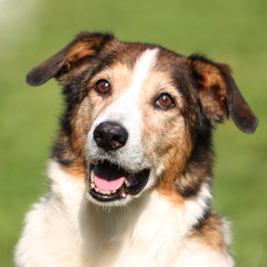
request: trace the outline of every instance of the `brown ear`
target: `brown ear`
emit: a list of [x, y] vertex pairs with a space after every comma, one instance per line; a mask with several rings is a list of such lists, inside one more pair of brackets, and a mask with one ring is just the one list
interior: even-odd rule
[[76, 37], [72, 42], [59, 52], [55, 55], [48, 59], [38, 66], [32, 69], [28, 74], [26, 79], [27, 83], [33, 86], [38, 86], [46, 82], [53, 77], [55, 77], [59, 79], [62, 74], [68, 72], [77, 62], [86, 57], [91, 57], [95, 55], [110, 41], [114, 39], [113, 35], [95, 33], [83, 32]]
[[230, 114], [234, 122], [239, 129], [246, 133], [253, 133], [256, 129], [258, 124], [258, 120], [242, 96], [231, 75], [231, 70], [227, 65], [221, 64], [217, 64], [208, 60], [202, 56], [192, 55], [189, 59], [193, 76], [197, 84], [198, 95], [200, 100], [203, 112], [209, 119], [213, 126], [216, 122], [220, 122], [227, 118]]

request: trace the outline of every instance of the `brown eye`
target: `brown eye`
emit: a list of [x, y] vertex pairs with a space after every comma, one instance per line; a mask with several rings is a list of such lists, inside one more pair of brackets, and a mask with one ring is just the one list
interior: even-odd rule
[[105, 93], [109, 92], [110, 88], [110, 86], [109, 82], [103, 79], [102, 79], [98, 81], [97, 82], [95, 85], [95, 89], [98, 93], [103, 94], [107, 94]]
[[158, 107], [162, 109], [167, 109], [171, 108], [175, 106], [175, 103], [173, 99], [169, 94], [165, 93], [161, 94], [157, 99], [155, 103], [156, 107]]

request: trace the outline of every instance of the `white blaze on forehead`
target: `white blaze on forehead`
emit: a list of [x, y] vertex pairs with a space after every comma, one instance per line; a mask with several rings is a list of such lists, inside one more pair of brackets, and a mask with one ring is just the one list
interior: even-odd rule
[[121, 96], [107, 107], [94, 122], [88, 135], [88, 144], [87, 146], [89, 159], [96, 159], [99, 153], [99, 149], [93, 139], [93, 131], [101, 122], [110, 121], [121, 123], [129, 133], [129, 137], [125, 146], [119, 149], [120, 163], [125, 168], [133, 170], [138, 169], [143, 160], [142, 137], [142, 130], [143, 122], [142, 113], [139, 106], [139, 99], [144, 82], [155, 65], [158, 48], [145, 50], [137, 60], [133, 70], [131, 85], [125, 90]]
[[[133, 117], [134, 114], [132, 112], [141, 110], [138, 107], [137, 101], [140, 95], [141, 90], [143, 86], [143, 84], [145, 80], [154, 66], [156, 60], [156, 56], [158, 52], [157, 48], [153, 49], [149, 49], [144, 52], [136, 62], [136, 64], [134, 67], [132, 76], [132, 80], [131, 84], [127, 90], [121, 95], [119, 99], [110, 105], [110, 107], [115, 106], [119, 113], [122, 115], [126, 114], [126, 110], [122, 109], [119, 108], [123, 107], [128, 107], [127, 110], [131, 112]], [[132, 110], [129, 110], [131, 106]]]
[[133, 91], [139, 91], [142, 87], [142, 85], [147, 76], [153, 67], [155, 62], [156, 55], [158, 51], [158, 49], [154, 49], [152, 50], [146, 50], [137, 61], [136, 65], [134, 69], [133, 79], [131, 87]]

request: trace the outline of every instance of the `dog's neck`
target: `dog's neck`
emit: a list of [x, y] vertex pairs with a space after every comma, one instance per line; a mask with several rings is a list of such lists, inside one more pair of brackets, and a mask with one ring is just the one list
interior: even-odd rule
[[[111, 261], [116, 259], [122, 255], [121, 248], [126, 255], [130, 251], [134, 251], [137, 256], [150, 251], [171, 251], [175, 248], [183, 243], [184, 238], [190, 231], [205, 215], [209, 208], [209, 204], [211, 197], [210, 189], [208, 183], [203, 183], [198, 193], [193, 197], [188, 198], [181, 202], [174, 202], [168, 197], [163, 195], [155, 188], [144, 191], [139, 197], [131, 201], [127, 206], [116, 207], [105, 207], [97, 205], [88, 201], [86, 197], [88, 187], [88, 183], [83, 179], [78, 179], [67, 173], [58, 162], [50, 161], [49, 176], [52, 181], [51, 188], [54, 198], [55, 206], [65, 207], [60, 209], [61, 213], [56, 215], [61, 217], [81, 242], [87, 255], [91, 260], [96, 259], [96, 266], [112, 265]], [[101, 253], [105, 252], [105, 259], [109, 259], [111, 262], [101, 262]], [[168, 247], [162, 248], [160, 244], [169, 244]], [[152, 242], [156, 236], [158, 242]], [[178, 230], [169, 232], [170, 228]], [[153, 243], [153, 248], [148, 247]], [[174, 243], [167, 241], [172, 239]]]
[[[88, 214], [87, 218], [81, 220], [82, 224], [83, 234], [84, 240], [88, 255], [92, 258], [101, 259], [101, 255], [105, 250], [105, 255], [110, 255], [107, 259], [114, 260], [122, 254], [132, 251], [139, 255], [149, 254], [158, 250], [158, 254], [151, 258], [162, 255], [175, 254], [177, 249], [182, 246], [186, 236], [201, 219], [205, 216], [205, 212], [208, 208], [208, 203], [211, 197], [207, 183], [201, 189], [198, 195], [193, 199], [187, 200], [182, 203], [171, 203], [169, 199], [161, 195], [158, 191], [154, 190], [143, 192], [141, 197], [131, 202], [128, 206], [118, 207], [103, 208], [90, 203], [85, 206], [86, 212], [81, 212], [81, 214]], [[106, 263], [112, 265], [110, 261]], [[169, 229], [178, 229], [172, 231]], [[163, 247], [162, 244], [168, 244]], [[99, 265], [103, 266], [104, 262]], [[153, 248], [150, 247], [153, 243]]]

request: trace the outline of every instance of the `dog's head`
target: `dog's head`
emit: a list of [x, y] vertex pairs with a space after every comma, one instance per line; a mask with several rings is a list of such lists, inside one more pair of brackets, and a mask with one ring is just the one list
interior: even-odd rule
[[27, 82], [34, 86], [41, 85], [54, 76], [61, 82], [67, 105], [66, 111], [62, 119], [62, 129], [56, 142], [53, 156], [61, 165], [70, 170], [85, 173], [89, 184], [89, 198], [96, 203], [105, 204], [124, 204], [150, 188], [157, 188], [167, 194], [177, 193], [184, 197], [197, 192], [203, 179], [211, 174], [211, 129], [230, 115], [238, 128], [247, 133], [253, 133], [257, 126], [257, 120], [240, 93], [231, 75], [228, 66], [212, 62], [201, 56], [195, 55], [188, 57], [181, 56], [158, 46], [145, 44], [119, 42], [112, 35], [86, 32], [81, 34], [71, 43], [58, 53], [31, 71], [27, 77]]

